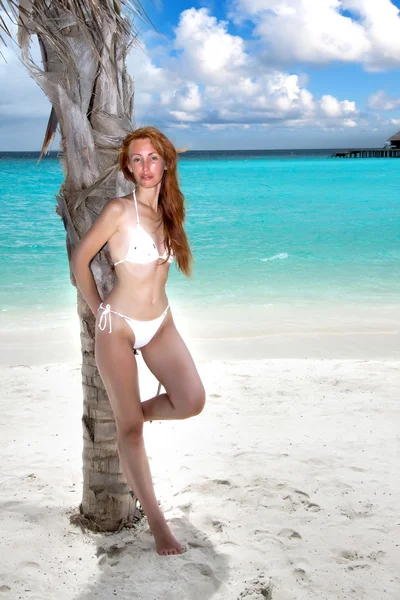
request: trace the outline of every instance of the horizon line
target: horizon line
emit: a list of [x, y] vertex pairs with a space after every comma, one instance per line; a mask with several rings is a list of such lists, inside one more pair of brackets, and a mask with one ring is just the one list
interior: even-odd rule
[[[302, 151], [321, 150], [319, 151], [328, 150], [340, 150], [363, 149], [367, 148], [366, 146], [348, 146], [344, 147], [334, 146], [329, 147], [301, 148], [294, 147], [282, 148], [238, 148], [234, 149], [230, 148], [222, 149], [194, 149], [188, 148], [179, 154], [186, 154], [189, 152], [223, 152], [256, 151], [260, 152], [269, 151], [290, 151], [297, 150]], [[11, 153], [41, 153], [41, 150], [0, 150], [0, 154]], [[61, 150], [51, 150], [46, 156], [50, 155], [54, 155], [64, 152]], [[372, 146], [368, 148], [383, 149], [384, 146]]]

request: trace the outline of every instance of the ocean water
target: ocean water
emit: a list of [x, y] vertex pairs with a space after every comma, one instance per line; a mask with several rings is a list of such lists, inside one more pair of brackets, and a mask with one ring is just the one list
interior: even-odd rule
[[[400, 297], [400, 162], [395, 159], [332, 159], [329, 151], [298, 151], [289, 152], [190, 152], [180, 157], [179, 170], [180, 180], [187, 202], [187, 230], [195, 260], [193, 279], [187, 280], [172, 267], [168, 287], [169, 302], [180, 311], [189, 311], [200, 320], [205, 316], [244, 315], [258, 327], [256, 319], [275, 321], [278, 307], [284, 307], [293, 314], [307, 314], [310, 320], [329, 306], [331, 315], [340, 314], [341, 307], [353, 307], [353, 316], [373, 308], [382, 312], [397, 305]], [[0, 153], [0, 197], [1, 201], [0, 252], [1, 283], [0, 292], [1, 316], [9, 322], [18, 322], [21, 313], [27, 321], [35, 321], [39, 316], [74, 309], [76, 293], [70, 283], [63, 225], [55, 210], [55, 195], [62, 181], [62, 169], [56, 157], [47, 158], [38, 164], [36, 153]]]

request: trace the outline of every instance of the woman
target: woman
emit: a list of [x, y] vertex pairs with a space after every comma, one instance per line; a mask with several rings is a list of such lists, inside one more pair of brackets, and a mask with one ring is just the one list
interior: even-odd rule
[[[118, 451], [122, 468], [128, 483], [138, 499], [147, 517], [159, 555], [179, 554], [183, 552], [182, 546], [173, 536], [156, 499], [143, 438], [143, 425], [145, 421], [189, 418], [202, 412], [205, 401], [204, 388], [188, 349], [176, 329], [166, 295], [165, 287], [171, 262], [176, 261], [178, 267], [186, 276], [190, 274], [192, 256], [183, 226], [184, 216], [184, 199], [177, 182], [177, 153], [171, 142], [159, 131], [152, 127], [144, 127], [133, 132], [124, 139], [120, 154], [120, 166], [125, 178], [135, 183], [136, 187], [131, 195], [110, 200], [106, 205], [96, 221], [82, 239], [72, 255], [71, 266], [80, 290], [96, 318], [95, 352], [97, 365], [111, 403], [116, 422]], [[117, 281], [109, 296], [102, 301], [97, 290], [90, 268], [90, 261], [107, 242], [115, 266]], [[134, 351], [139, 348], [148, 367], [167, 392], [142, 402], [140, 400], [137, 366]]]

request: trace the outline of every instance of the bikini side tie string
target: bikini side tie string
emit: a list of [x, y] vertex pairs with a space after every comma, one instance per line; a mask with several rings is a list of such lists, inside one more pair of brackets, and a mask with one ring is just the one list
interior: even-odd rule
[[108, 303], [105, 308], [104, 308], [102, 304], [101, 304], [98, 310], [102, 310], [103, 311], [100, 318], [99, 324], [99, 328], [103, 331], [105, 330], [107, 323], [107, 319], [108, 317], [109, 327], [109, 333], [112, 333], [111, 314], [111, 307]]

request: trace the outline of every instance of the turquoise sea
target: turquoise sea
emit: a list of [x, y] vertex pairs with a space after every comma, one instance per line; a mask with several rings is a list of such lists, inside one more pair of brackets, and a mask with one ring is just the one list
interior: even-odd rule
[[[194, 277], [188, 281], [172, 267], [168, 290], [171, 304], [179, 310], [201, 316], [215, 314], [219, 319], [228, 314], [246, 315], [249, 321], [261, 314], [263, 322], [271, 314], [271, 323], [276, 317], [276, 308], [284, 306], [294, 314], [319, 314], [324, 307], [331, 307], [331, 314], [345, 306], [354, 308], [354, 314], [372, 307], [384, 311], [398, 303], [400, 296], [400, 162], [395, 159], [330, 159], [330, 151], [295, 151], [188, 152], [180, 158], [179, 170], [182, 187], [187, 200], [187, 230], [192, 246], [195, 262]], [[3, 321], [18, 323], [18, 314], [23, 313], [28, 321], [49, 313], [74, 310], [75, 292], [70, 284], [63, 226], [55, 211], [55, 195], [62, 181], [62, 169], [55, 155], [37, 164], [37, 153], [0, 153], [1, 245], [0, 263], [1, 273], [0, 303]]]

